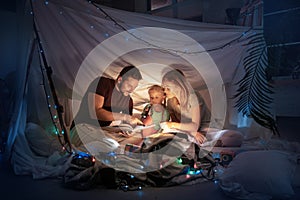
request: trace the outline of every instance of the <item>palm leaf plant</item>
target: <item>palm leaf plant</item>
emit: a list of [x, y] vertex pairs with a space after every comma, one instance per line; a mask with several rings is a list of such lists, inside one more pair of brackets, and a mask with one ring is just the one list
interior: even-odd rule
[[273, 93], [272, 89], [272, 85], [267, 81], [267, 73], [266, 73], [268, 66], [267, 47], [262, 33], [260, 34], [256, 34], [249, 36], [247, 46], [246, 55], [243, 60], [243, 65], [245, 70], [245, 74], [243, 78], [237, 82], [238, 88], [234, 97], [236, 101], [235, 107], [237, 107], [239, 112], [240, 112], [245, 116], [253, 118], [257, 123], [271, 130], [274, 135], [279, 135], [276, 122], [272, 115], [270, 111], [270, 106], [273, 101], [271, 94]]

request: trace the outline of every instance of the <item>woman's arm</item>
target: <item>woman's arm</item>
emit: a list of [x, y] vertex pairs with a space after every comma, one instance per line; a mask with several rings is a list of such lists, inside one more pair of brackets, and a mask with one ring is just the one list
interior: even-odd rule
[[180, 130], [187, 132], [195, 132], [197, 131], [199, 127], [200, 117], [200, 107], [196, 107], [191, 109], [190, 113], [188, 113], [191, 117], [191, 122], [180, 122], [182, 123], [176, 122], [166, 122], [166, 125], [169, 127], [167, 128], [172, 128]]
[[168, 128], [181, 130], [182, 131], [187, 132], [192, 136], [193, 136], [198, 144], [202, 144], [206, 139], [204, 135], [199, 132], [198, 133], [198, 129], [200, 124], [200, 117], [201, 119], [200, 112], [200, 106], [196, 106], [195, 108], [191, 109], [190, 115], [191, 114], [192, 121], [188, 123], [169, 122], [165, 122], [168, 127]]

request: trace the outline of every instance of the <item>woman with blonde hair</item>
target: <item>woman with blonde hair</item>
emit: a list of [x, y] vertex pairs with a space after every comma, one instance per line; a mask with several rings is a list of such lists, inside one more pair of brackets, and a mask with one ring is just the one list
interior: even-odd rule
[[[194, 137], [197, 143], [201, 144], [206, 141], [207, 136], [209, 139], [217, 142], [214, 146], [226, 146], [237, 147], [241, 145], [243, 140], [243, 136], [239, 131], [227, 129], [223, 130], [208, 127], [211, 120], [211, 114], [208, 109], [203, 99], [198, 95], [194, 91], [186, 79], [184, 75], [181, 71], [176, 69], [168, 72], [163, 76], [162, 81], [162, 85], [164, 89], [167, 99], [167, 110], [170, 112], [171, 122], [165, 122], [161, 124], [162, 127], [176, 129], [180, 130], [189, 134]], [[206, 133], [206, 138], [204, 135]]]
[[[197, 143], [202, 144], [206, 139], [204, 135], [199, 132], [200, 128], [203, 128], [202, 124], [208, 125], [206, 119], [210, 118], [210, 112], [206, 116], [201, 114], [201, 109], [204, 102], [200, 102], [196, 94], [184, 75], [182, 71], [175, 69], [177, 70], [172, 70], [163, 75], [162, 82], [162, 86], [164, 89], [167, 99], [167, 109], [170, 113], [171, 121], [162, 123], [161, 125], [164, 130], [164, 128], [177, 129], [188, 133], [194, 137]], [[205, 120], [201, 120], [201, 116], [205, 116]]]

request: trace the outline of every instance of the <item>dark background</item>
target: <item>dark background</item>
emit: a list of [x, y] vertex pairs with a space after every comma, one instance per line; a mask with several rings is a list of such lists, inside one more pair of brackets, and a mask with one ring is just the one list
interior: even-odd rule
[[293, 78], [297, 78], [296, 76], [292, 77], [293, 73], [300, 72], [299, 66], [300, 58], [300, 0], [264, 0], [264, 28], [265, 38], [268, 45], [281, 44], [284, 46], [276, 47], [268, 47], [269, 56], [270, 70], [269, 72], [271, 77], [272, 76], [278, 77], [283, 76]]

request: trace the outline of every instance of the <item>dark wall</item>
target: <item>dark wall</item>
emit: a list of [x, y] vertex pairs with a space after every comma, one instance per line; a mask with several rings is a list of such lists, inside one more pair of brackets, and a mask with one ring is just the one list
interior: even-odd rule
[[300, 42], [300, 0], [264, 0], [264, 28], [265, 38], [268, 45], [281, 44], [281, 46], [277, 47], [272, 47], [268, 49], [269, 53], [270, 63], [270, 76], [289, 76], [293, 78], [293, 73], [297, 73], [297, 68], [299, 68], [300, 58], [300, 44], [295, 44]]
[[118, 9], [129, 11], [135, 11], [135, 0], [93, 0], [94, 2], [107, 6], [112, 7]]
[[0, 3], [0, 10], [3, 10], [12, 12], [16, 12], [16, 0], [1, 0]]
[[112, 7], [119, 9], [122, 9], [128, 11], [133, 11], [131, 12], [135, 11], [135, 0], [112, 0]]
[[300, 0], [276, 0], [276, 2], [273, 0], [265, 0], [264, 5], [264, 26], [266, 37], [268, 44], [271, 44], [281, 42], [291, 42], [298, 41], [300, 37]]

